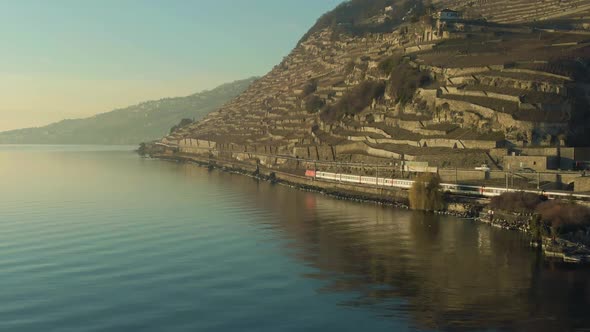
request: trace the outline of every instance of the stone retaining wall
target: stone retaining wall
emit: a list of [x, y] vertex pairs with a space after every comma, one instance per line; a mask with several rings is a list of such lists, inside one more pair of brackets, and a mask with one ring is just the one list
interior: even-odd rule
[[451, 95], [468, 96], [490, 98], [519, 103], [521, 99], [517, 96], [496, 93], [483, 91], [465, 90], [454, 87], [446, 87], [441, 89], [442, 95]]

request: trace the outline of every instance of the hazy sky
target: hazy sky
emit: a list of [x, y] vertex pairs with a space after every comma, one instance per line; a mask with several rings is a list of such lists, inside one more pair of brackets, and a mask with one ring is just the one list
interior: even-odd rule
[[289, 53], [299, 39], [321, 14], [335, 7], [342, 0], [97, 0], [91, 1], [69, 0], [0, 0], [0, 131], [46, 124], [66, 118], [79, 118], [148, 100], [171, 96], [186, 95], [230, 81], [264, 74]]

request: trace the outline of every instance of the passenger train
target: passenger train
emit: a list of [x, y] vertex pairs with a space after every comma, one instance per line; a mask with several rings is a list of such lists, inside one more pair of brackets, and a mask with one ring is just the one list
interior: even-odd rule
[[[490, 197], [499, 196], [506, 192], [525, 192], [543, 195], [551, 199], [572, 199], [590, 201], [590, 195], [580, 194], [576, 194], [565, 192], [552, 192], [541, 190], [522, 190], [506, 188], [466, 185], [442, 183], [441, 187], [444, 192], [474, 196]], [[409, 180], [373, 177], [336, 173], [325, 172], [310, 170], [306, 170], [305, 176], [325, 180], [358, 184], [361, 184], [410, 189], [415, 181]]]

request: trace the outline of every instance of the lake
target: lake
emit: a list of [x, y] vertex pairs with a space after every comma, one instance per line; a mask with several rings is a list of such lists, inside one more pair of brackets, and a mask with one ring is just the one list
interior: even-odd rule
[[521, 234], [458, 218], [416, 213], [378, 205], [349, 202], [285, 187], [191, 165], [140, 158], [127, 147], [73, 146], [0, 146], [0, 331], [551, 331], [590, 330], [590, 269], [545, 262]]

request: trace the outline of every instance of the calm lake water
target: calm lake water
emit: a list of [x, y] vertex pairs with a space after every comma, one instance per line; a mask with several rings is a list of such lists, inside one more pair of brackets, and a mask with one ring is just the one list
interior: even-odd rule
[[544, 263], [522, 235], [451, 217], [439, 217], [369, 204], [353, 203], [283, 187], [189, 165], [140, 158], [124, 147], [0, 146], [0, 331], [547, 331], [590, 330], [590, 270]]

